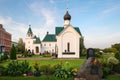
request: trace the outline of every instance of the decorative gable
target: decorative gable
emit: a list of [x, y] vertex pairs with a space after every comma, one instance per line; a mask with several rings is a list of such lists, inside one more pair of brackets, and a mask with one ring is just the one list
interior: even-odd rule
[[[55, 34], [58, 35], [66, 28], [62, 27], [56, 27], [55, 30]], [[75, 31], [79, 33], [78, 34], [82, 36], [81, 32], [80, 31], [79, 27], [73, 27], [73, 29], [77, 30]]]

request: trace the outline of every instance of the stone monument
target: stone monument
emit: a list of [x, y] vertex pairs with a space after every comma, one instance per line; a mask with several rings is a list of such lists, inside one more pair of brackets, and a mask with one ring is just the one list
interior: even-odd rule
[[101, 80], [103, 74], [102, 69], [102, 67], [98, 60], [95, 58], [95, 54], [94, 49], [90, 48], [87, 50], [87, 59], [84, 63], [79, 69], [78, 71], [77, 78], [74, 79], [77, 80]]

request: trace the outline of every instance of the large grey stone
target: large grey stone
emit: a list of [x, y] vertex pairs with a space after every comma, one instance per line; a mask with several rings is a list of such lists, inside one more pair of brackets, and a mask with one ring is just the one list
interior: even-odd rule
[[[102, 66], [100, 64], [98, 60], [92, 57], [91, 57], [87, 59], [83, 65], [79, 68], [78, 72], [77, 76], [78, 75], [77, 77], [81, 78], [85, 78], [87, 80], [101, 80], [103, 74], [102, 70]], [[95, 64], [95, 59], [97, 61]]]

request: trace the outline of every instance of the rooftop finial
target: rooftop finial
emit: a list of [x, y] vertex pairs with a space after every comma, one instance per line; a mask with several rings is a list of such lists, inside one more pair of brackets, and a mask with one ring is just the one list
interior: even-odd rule
[[66, 0], [66, 9], [68, 12], [68, 0]]
[[31, 25], [28, 26], [31, 27]]

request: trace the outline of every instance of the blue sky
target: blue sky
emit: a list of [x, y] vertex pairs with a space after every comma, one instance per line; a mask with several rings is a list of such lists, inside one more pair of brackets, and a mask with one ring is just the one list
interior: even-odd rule
[[[0, 0], [0, 23], [4, 25], [5, 30], [12, 34], [12, 40], [14, 41], [18, 41], [19, 38], [23, 38], [24, 41], [27, 31], [29, 27], [28, 25], [30, 24], [32, 29], [33, 33], [41, 38], [41, 40], [43, 39], [46, 34], [47, 31], [49, 31], [49, 33], [54, 34], [55, 28], [57, 26], [63, 26], [64, 24], [63, 16], [65, 15], [66, 11], [66, 0]], [[76, 26], [74, 27], [79, 27], [83, 36], [84, 36], [84, 42], [86, 47], [101, 48], [111, 47], [111, 44], [120, 43], [120, 0], [68, 0], [68, 4], [69, 12], [72, 18], [71, 21], [71, 25]]]

